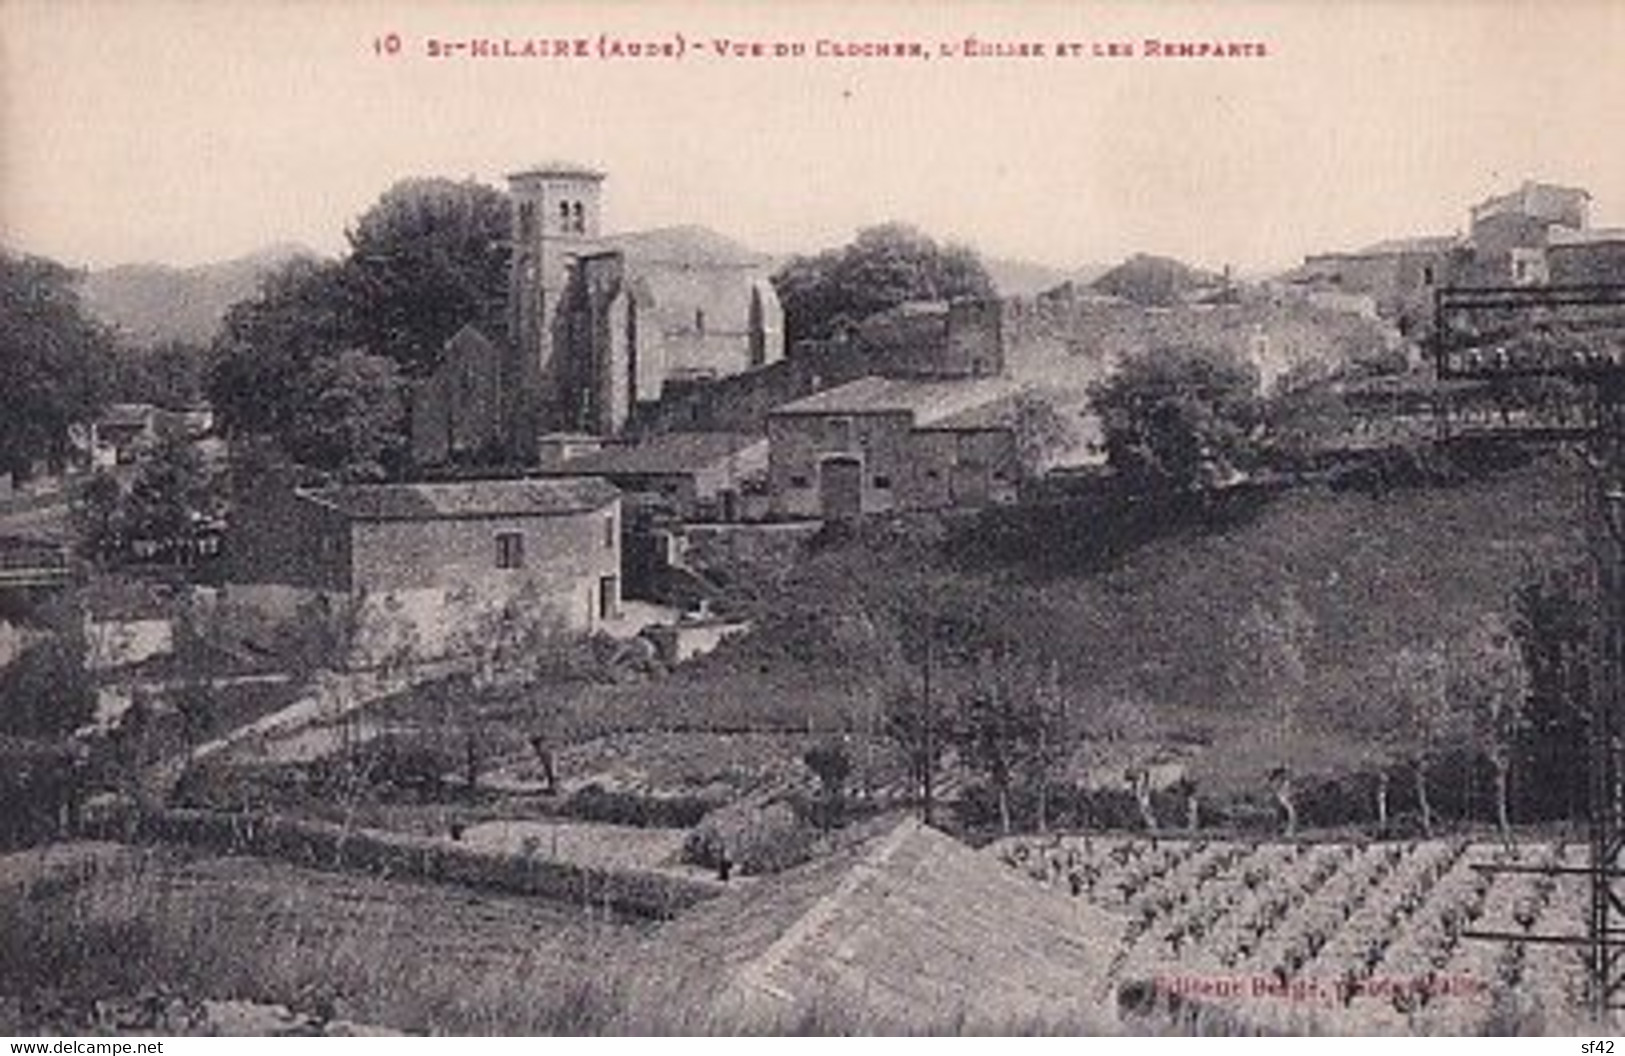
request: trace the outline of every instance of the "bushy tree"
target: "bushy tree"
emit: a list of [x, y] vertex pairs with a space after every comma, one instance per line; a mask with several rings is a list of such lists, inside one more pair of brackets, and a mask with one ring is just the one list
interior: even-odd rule
[[501, 333], [506, 303], [509, 253], [509, 202], [501, 192], [473, 180], [408, 179], [391, 186], [357, 221], [348, 234], [350, 253], [343, 270], [356, 310], [354, 340], [372, 354], [394, 360], [409, 377], [432, 371], [445, 343], [462, 326], [473, 323], [489, 334]]
[[349, 230], [350, 252], [338, 262], [297, 259], [267, 279], [256, 299], [234, 306], [213, 349], [207, 389], [228, 433], [268, 435], [295, 459], [342, 479], [379, 479], [395, 469], [403, 444], [405, 384], [435, 369], [447, 338], [470, 322], [495, 335], [502, 332], [508, 256], [508, 202], [500, 192], [471, 181], [420, 179], [395, 184]]
[[306, 394], [309, 373], [317, 362], [334, 357], [349, 344], [357, 326], [342, 265], [302, 258], [291, 261], [264, 281], [258, 297], [232, 307], [224, 321], [221, 335], [216, 341], [208, 385], [210, 398], [226, 432], [237, 434], [263, 434], [282, 441], [289, 436]]
[[343, 481], [376, 481], [388, 478], [401, 460], [406, 445], [404, 383], [394, 360], [348, 349], [335, 356], [314, 361], [300, 383], [301, 401], [289, 424], [286, 440], [289, 453], [300, 463]]
[[1018, 457], [1023, 473], [1032, 476], [1040, 475], [1060, 456], [1071, 450], [1078, 443], [1079, 433], [1076, 417], [1060, 408], [1056, 394], [1028, 389], [1015, 397], [1012, 416]]
[[1145, 254], [1137, 254], [1099, 277], [1092, 285], [1096, 289], [1147, 306], [1170, 306], [1180, 303], [1190, 291], [1212, 281], [1216, 277], [1193, 268], [1177, 260]]
[[792, 340], [828, 337], [839, 320], [856, 321], [906, 302], [944, 300], [960, 297], [993, 297], [995, 290], [990, 276], [973, 250], [956, 244], [941, 245], [911, 225], [890, 223], [862, 229], [850, 245], [811, 256], [796, 256], [773, 276], [773, 283], [785, 310], [787, 332]]
[[1260, 420], [1257, 371], [1250, 365], [1217, 350], [1164, 346], [1125, 361], [1116, 373], [1089, 388], [1090, 399], [1102, 421], [1109, 463], [1128, 487], [1140, 491], [1198, 490], [1226, 482], [1250, 463], [1255, 452], [1255, 432]]
[[26, 477], [37, 460], [53, 462], [65, 459], [69, 445], [69, 427], [90, 418], [106, 396], [102, 383], [109, 373], [111, 342], [108, 332], [85, 314], [77, 289], [75, 272], [41, 257], [19, 256], [0, 250], [0, 470]]
[[8, 666], [0, 670], [0, 734], [48, 740], [62, 738], [92, 720], [96, 705], [95, 685], [87, 669], [88, 645], [81, 621], [72, 613], [65, 609], [50, 613], [51, 635], [27, 649]]
[[153, 540], [165, 545], [176, 545], [185, 553], [203, 524], [218, 514], [223, 504], [219, 480], [192, 443], [180, 437], [161, 438], [150, 457], [143, 461], [126, 497], [118, 522], [125, 537]]
[[108, 385], [108, 399], [126, 402], [148, 403], [174, 411], [185, 410], [201, 402], [206, 394], [209, 353], [205, 348], [179, 341], [170, 341], [153, 347], [121, 348], [111, 357], [113, 370]]

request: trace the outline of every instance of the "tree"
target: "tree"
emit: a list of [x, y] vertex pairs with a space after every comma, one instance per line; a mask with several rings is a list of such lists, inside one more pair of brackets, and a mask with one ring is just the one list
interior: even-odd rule
[[111, 340], [105, 328], [91, 321], [84, 311], [76, 287], [76, 273], [45, 258], [13, 255], [0, 249], [0, 379], [4, 379], [0, 409], [0, 469], [26, 478], [37, 461], [60, 462], [67, 456], [70, 426], [90, 418], [106, 396], [99, 383], [108, 375]]
[[0, 669], [0, 734], [47, 740], [64, 738], [93, 719], [96, 706], [95, 686], [87, 667], [88, 645], [78, 614], [63, 609], [46, 613], [52, 633], [42, 641], [26, 649], [9, 666]]
[[995, 290], [990, 276], [973, 250], [956, 244], [941, 245], [917, 229], [906, 224], [890, 223], [862, 229], [850, 245], [810, 257], [796, 256], [773, 276], [772, 280], [785, 311], [787, 333], [793, 339], [828, 338], [839, 319], [858, 320], [910, 301], [936, 301], [964, 297], [993, 297]]
[[1307, 651], [1311, 647], [1315, 630], [1313, 619], [1289, 586], [1273, 610], [1257, 602], [1238, 624], [1229, 677], [1234, 689], [1252, 698], [1266, 717], [1261, 727], [1260, 751], [1289, 836], [1295, 834], [1298, 819], [1293, 765], [1298, 748], [1298, 714], [1308, 687]]
[[996, 797], [1001, 832], [1008, 834], [1012, 827], [1011, 795], [1020, 781], [1032, 792], [1037, 811], [1036, 826], [1040, 832], [1048, 829], [1048, 787], [1056, 769], [1070, 758], [1074, 740], [1070, 714], [1060, 692], [1058, 671], [1053, 664], [1040, 666], [1035, 656], [1024, 656], [1009, 646], [983, 657], [962, 695], [951, 731], [961, 759], [986, 777]]
[[477, 183], [430, 179], [403, 181], [388, 190], [349, 231], [350, 253], [337, 263], [297, 259], [267, 279], [256, 298], [233, 307], [211, 353], [208, 390], [226, 430], [235, 435], [264, 434], [292, 456], [340, 479], [376, 479], [393, 471], [403, 445], [405, 384], [435, 368], [447, 339], [470, 322], [496, 334], [502, 332], [507, 278], [508, 206], [503, 194]]
[[149, 403], [173, 411], [183, 411], [200, 403], [205, 395], [209, 358], [208, 349], [179, 341], [170, 341], [150, 348], [120, 348], [111, 358], [113, 367], [108, 394], [110, 399], [126, 402]]
[[1576, 818], [1587, 809], [1589, 777], [1587, 686], [1590, 671], [1582, 660], [1589, 645], [1589, 625], [1592, 614], [1579, 583], [1579, 569], [1529, 576], [1517, 590], [1512, 624], [1530, 680], [1526, 720], [1518, 740], [1526, 772], [1524, 810], [1543, 818]]
[[300, 383], [301, 400], [289, 423], [286, 438], [289, 453], [302, 464], [322, 471], [335, 479], [345, 481], [377, 481], [389, 478], [402, 458], [406, 442], [403, 427], [405, 414], [404, 385], [394, 360], [350, 349], [331, 358], [316, 359]]
[[852, 762], [844, 746], [837, 742], [827, 742], [808, 749], [803, 755], [803, 761], [819, 780], [824, 808], [823, 813], [824, 828], [828, 829], [838, 821], [844, 799], [844, 787], [852, 769]]
[[445, 341], [470, 322], [490, 333], [502, 333], [507, 293], [510, 228], [508, 199], [500, 191], [477, 182], [430, 178], [399, 181], [359, 218], [349, 233], [350, 253], [343, 270], [356, 310], [357, 330], [350, 336], [371, 354], [394, 360], [406, 376], [420, 376], [435, 368]]
[[1412, 768], [1424, 835], [1432, 836], [1434, 820], [1426, 772], [1452, 731], [1452, 710], [1450, 705], [1448, 662], [1442, 650], [1435, 646], [1423, 647], [1407, 646], [1395, 654], [1389, 665], [1385, 692], [1393, 722], [1392, 733], [1397, 749]]
[[995, 792], [1002, 835], [1011, 833], [1010, 793], [1014, 776], [1020, 767], [1026, 743], [1031, 736], [1019, 697], [1012, 683], [1013, 657], [1007, 654], [985, 657], [973, 683], [960, 699], [958, 719], [953, 730], [960, 757], [970, 766], [984, 774]]
[[192, 443], [180, 437], [165, 437], [160, 439], [151, 456], [144, 461], [124, 501], [121, 522], [126, 538], [146, 540], [156, 545], [157, 551], [185, 556], [191, 554], [200, 527], [219, 513], [222, 504], [219, 481]]
[[213, 350], [208, 382], [209, 396], [224, 430], [230, 434], [264, 434], [282, 441], [287, 435], [306, 395], [306, 377], [313, 364], [350, 346], [357, 328], [354, 309], [342, 264], [299, 257], [264, 279], [258, 297], [235, 305], [227, 314]]
[[1528, 724], [1530, 677], [1511, 627], [1499, 619], [1488, 618], [1480, 622], [1450, 656], [1450, 692], [1464, 715], [1471, 743], [1484, 753], [1493, 768], [1498, 826], [1504, 841], [1510, 843], [1511, 833], [1508, 799], [1509, 777], [1516, 743]]
[[124, 536], [124, 493], [113, 473], [103, 469], [97, 471], [72, 496], [71, 516], [82, 556], [101, 565], [112, 559], [122, 551]]
[[1125, 361], [1117, 373], [1090, 386], [1089, 397], [1102, 422], [1109, 464], [1129, 488], [1144, 492], [1198, 490], [1224, 483], [1248, 464], [1254, 452], [1254, 433], [1260, 419], [1257, 371], [1250, 365], [1218, 351], [1165, 346]]
[[881, 708], [881, 731], [901, 750], [908, 769], [908, 777], [920, 799], [920, 813], [929, 825], [936, 801], [936, 773], [942, 765], [942, 752], [948, 741], [936, 703], [931, 697], [931, 667], [928, 662], [923, 670], [925, 676], [920, 691], [897, 685], [885, 695]]
[[1138, 304], [1149, 306], [1170, 306], [1180, 303], [1190, 291], [1216, 280], [1217, 276], [1202, 272], [1174, 259], [1143, 254], [1137, 254], [1097, 278], [1092, 285], [1096, 290], [1124, 298]]
[[1054, 395], [1027, 389], [1014, 398], [1013, 419], [1018, 459], [1023, 473], [1029, 476], [1039, 476], [1059, 457], [1076, 446], [1079, 436], [1075, 417], [1064, 413], [1058, 406]]

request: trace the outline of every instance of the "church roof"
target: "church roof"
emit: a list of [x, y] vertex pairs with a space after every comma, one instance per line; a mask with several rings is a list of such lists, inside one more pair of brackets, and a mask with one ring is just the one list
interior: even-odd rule
[[386, 521], [500, 517], [556, 516], [597, 510], [617, 500], [620, 491], [601, 479], [588, 477], [563, 479], [485, 480], [448, 483], [349, 485], [300, 490], [298, 494], [307, 500], [334, 510], [352, 520]]

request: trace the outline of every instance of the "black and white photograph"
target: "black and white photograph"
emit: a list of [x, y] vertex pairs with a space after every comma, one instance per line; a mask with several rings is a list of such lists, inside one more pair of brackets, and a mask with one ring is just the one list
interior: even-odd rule
[[1617, 0], [825, 2], [503, 0], [0, 0], [0, 1030], [15, 1052], [65, 1052], [63, 1039], [128, 1038], [155, 1054], [194, 1037], [1011, 1036], [1542, 1036], [1609, 1054], [1625, 1013], [1625, 9]]

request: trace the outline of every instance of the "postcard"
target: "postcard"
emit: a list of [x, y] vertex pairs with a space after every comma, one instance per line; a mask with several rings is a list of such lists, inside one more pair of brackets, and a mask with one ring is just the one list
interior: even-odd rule
[[1618, 1024], [1625, 658], [1625, 157], [1615, 113], [1625, 93], [1625, 7], [1607, 1], [827, 3], [492, 0], [7, 0], [0, 17], [0, 1027], [19, 1038], [442, 1035], [1609, 1035]]

